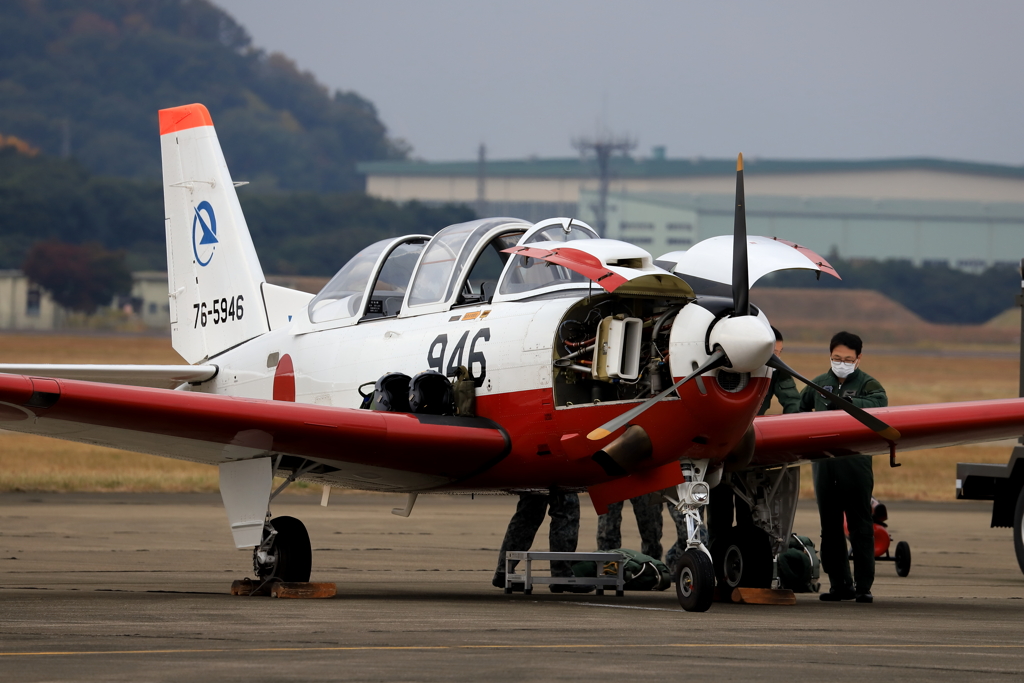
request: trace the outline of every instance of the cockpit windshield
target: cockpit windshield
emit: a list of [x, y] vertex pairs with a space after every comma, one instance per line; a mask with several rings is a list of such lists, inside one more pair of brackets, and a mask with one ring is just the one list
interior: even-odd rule
[[348, 261], [311, 302], [308, 307], [310, 322], [317, 323], [355, 316], [359, 314], [365, 289], [378, 258], [392, 239], [387, 239], [375, 243], [365, 248]]
[[417, 272], [409, 293], [408, 304], [412, 306], [437, 303], [448, 300], [452, 296], [470, 257], [479, 241], [496, 227], [512, 222], [520, 222], [515, 219], [503, 218], [489, 218], [448, 226], [437, 233], [428, 246], [420, 261]]
[[[562, 285], [573, 285], [588, 286], [589, 282], [585, 277], [564, 267], [526, 256], [515, 256], [506, 270], [498, 290], [501, 295], [516, 294]], [[567, 219], [556, 219], [551, 221], [545, 221], [527, 232], [519, 245], [524, 245], [545, 242], [566, 242], [584, 239], [597, 239], [597, 233], [587, 225]]]
[[373, 287], [363, 320], [395, 316], [400, 312], [415, 265], [428, 240], [427, 237], [408, 241], [394, 248], [381, 267]]

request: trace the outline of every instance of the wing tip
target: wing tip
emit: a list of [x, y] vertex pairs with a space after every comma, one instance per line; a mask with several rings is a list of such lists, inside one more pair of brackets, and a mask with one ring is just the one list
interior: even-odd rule
[[889, 441], [893, 442], [897, 441], [902, 437], [899, 431], [892, 427], [887, 427], [883, 431], [879, 432], [880, 436]]

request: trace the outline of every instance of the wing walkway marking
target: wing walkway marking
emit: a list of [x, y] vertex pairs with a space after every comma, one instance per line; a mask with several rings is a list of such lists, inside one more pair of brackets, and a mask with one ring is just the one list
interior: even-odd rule
[[[352, 651], [402, 651], [504, 649], [587, 649], [608, 648], [608, 643], [546, 644], [504, 645], [494, 644], [443, 646], [336, 646], [253, 648], [156, 649], [136, 650], [86, 651], [52, 651], [0, 653], [0, 657], [82, 656], [87, 655], [189, 654], [317, 652]], [[978, 649], [989, 650], [997, 649], [1018, 650], [1024, 649], [1024, 644], [948, 644], [928, 643], [908, 644], [864, 643], [682, 643], [652, 644], [616, 644], [616, 648], [629, 649], [660, 648], [763, 649], [815, 648], [820, 649], [836, 648], [855, 649], [868, 649], [872, 648], [906, 650], [949, 649], [974, 650]]]

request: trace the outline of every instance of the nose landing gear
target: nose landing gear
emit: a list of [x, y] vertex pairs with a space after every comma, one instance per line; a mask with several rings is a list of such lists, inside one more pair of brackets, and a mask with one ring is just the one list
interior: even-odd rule
[[703, 612], [709, 609], [714, 599], [715, 575], [711, 557], [702, 540], [706, 535], [703, 519], [703, 508], [709, 500], [710, 488], [704, 481], [708, 460], [682, 461], [681, 466], [686, 479], [684, 483], [676, 486], [676, 499], [665, 497], [684, 517], [687, 530], [687, 547], [679, 560], [674, 577], [677, 591], [677, 597], [682, 608], [687, 611]]

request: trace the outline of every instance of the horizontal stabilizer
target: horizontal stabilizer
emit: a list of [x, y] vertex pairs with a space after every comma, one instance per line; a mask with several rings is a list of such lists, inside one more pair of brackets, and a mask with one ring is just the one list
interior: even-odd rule
[[219, 368], [215, 365], [105, 365], [83, 364], [0, 364], [0, 373], [41, 377], [78, 380], [120, 385], [173, 389], [184, 383], [197, 383], [209, 380], [216, 376]]

